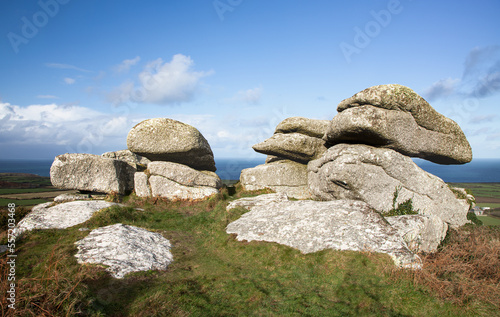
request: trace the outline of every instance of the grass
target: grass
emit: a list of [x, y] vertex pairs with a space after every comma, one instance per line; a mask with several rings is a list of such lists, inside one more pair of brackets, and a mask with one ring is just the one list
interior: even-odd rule
[[20, 200], [8, 199], [0, 198], [0, 207], [3, 207], [8, 206], [9, 203], [15, 203], [17, 207], [18, 206], [32, 206], [50, 201], [52, 199], [24, 199]]
[[[26, 235], [17, 245], [17, 316], [61, 316], [65, 315], [100, 316], [399, 316], [498, 316], [500, 307], [498, 271], [498, 232], [470, 226], [463, 233], [452, 233], [440, 252], [433, 257], [424, 257], [424, 269], [419, 273], [396, 269], [388, 255], [374, 253], [327, 250], [305, 255], [294, 249], [274, 243], [237, 241], [224, 231], [227, 224], [239, 218], [246, 210], [239, 208], [226, 211], [225, 207], [230, 200], [255, 193], [243, 192], [237, 185], [235, 195], [229, 195], [228, 191], [204, 201], [170, 201], [159, 199], [141, 199], [132, 195], [123, 199], [124, 207], [113, 207], [97, 213], [86, 223], [63, 230], [37, 230]], [[87, 235], [89, 231], [79, 231], [80, 227], [91, 229], [119, 222], [138, 226], [160, 233], [172, 242], [174, 261], [166, 271], [153, 271], [133, 273], [120, 280], [112, 278], [103, 268], [95, 265], [79, 265], [73, 257], [77, 250], [74, 243]], [[471, 263], [469, 276], [454, 270], [456, 258], [463, 268]], [[7, 268], [5, 254], [0, 261], [0, 277], [5, 278]], [[479, 266], [483, 261], [486, 266], [496, 265], [490, 277], [484, 277], [485, 267]], [[6, 282], [0, 281], [0, 292], [5, 293]], [[1, 304], [5, 312], [6, 302], [3, 298]], [[450, 252], [460, 250], [459, 255]]]
[[478, 216], [478, 219], [482, 221], [483, 223], [483, 225], [492, 226], [500, 226], [500, 218], [497, 218], [489, 216]]

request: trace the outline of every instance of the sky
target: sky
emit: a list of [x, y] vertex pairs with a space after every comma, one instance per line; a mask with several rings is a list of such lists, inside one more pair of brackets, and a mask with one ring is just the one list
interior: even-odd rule
[[500, 2], [496, 0], [461, 1], [399, 0], [352, 1], [256, 0], [172, 0], [168, 1], [94, 0], [0, 1], [0, 159], [52, 159], [61, 153], [98, 153], [126, 149], [126, 137], [132, 127], [145, 119], [163, 117], [175, 119], [196, 127], [209, 142], [216, 158], [264, 158], [250, 147], [271, 136], [277, 124], [285, 118], [295, 116], [332, 120], [339, 102], [368, 87], [384, 84], [401, 84], [411, 88], [426, 99], [436, 110], [459, 123], [470, 143], [475, 158], [500, 158]]

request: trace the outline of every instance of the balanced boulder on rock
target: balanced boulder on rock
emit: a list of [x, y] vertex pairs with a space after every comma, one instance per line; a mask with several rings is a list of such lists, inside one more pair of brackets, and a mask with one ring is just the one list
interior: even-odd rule
[[50, 176], [53, 186], [63, 189], [72, 189], [95, 192], [124, 194], [133, 190], [135, 168], [126, 162], [91, 154], [75, 154], [64, 154], [56, 157], [50, 169]]
[[256, 144], [252, 147], [256, 152], [288, 159], [298, 162], [307, 164], [311, 160], [318, 158], [326, 151], [325, 142], [321, 139], [298, 133], [287, 133], [289, 134], [276, 133], [271, 137], [260, 143]]
[[394, 207], [393, 198], [399, 204], [411, 199], [414, 210], [421, 214], [437, 216], [454, 228], [469, 222], [466, 217], [469, 207], [466, 200], [457, 198], [448, 186], [439, 178], [421, 169], [410, 158], [390, 149], [380, 148], [358, 144], [339, 144], [330, 148], [320, 159], [312, 161], [308, 164], [308, 180], [310, 192], [317, 198], [323, 200], [352, 199], [364, 201], [379, 212], [389, 211]]
[[469, 143], [457, 123], [439, 113], [424, 99], [409, 88], [401, 85], [381, 85], [368, 88], [339, 103], [338, 108], [339, 113], [333, 118], [324, 138], [328, 147], [340, 143], [360, 143], [393, 149], [405, 155], [422, 158], [439, 164], [462, 164], [472, 161], [472, 151]]
[[156, 118], [142, 121], [131, 129], [127, 137], [127, 143], [128, 149], [134, 153], [145, 157], [153, 161], [167, 161], [179, 163], [186, 165], [198, 170], [216, 171], [213, 153], [208, 142], [197, 129], [187, 124], [172, 119], [164, 118]]

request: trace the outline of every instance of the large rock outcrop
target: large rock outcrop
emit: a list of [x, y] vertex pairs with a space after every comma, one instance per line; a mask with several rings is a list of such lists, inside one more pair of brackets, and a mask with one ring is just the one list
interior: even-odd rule
[[339, 113], [333, 118], [324, 138], [328, 146], [340, 143], [360, 143], [393, 149], [405, 155], [422, 158], [439, 164], [462, 164], [472, 161], [472, 151], [469, 143], [460, 127], [452, 120], [440, 114], [424, 99], [409, 88], [401, 85], [380, 85], [368, 88], [339, 103], [338, 108]]
[[140, 197], [153, 197], [158, 196], [171, 199], [202, 199], [218, 193], [222, 185], [220, 178], [214, 172], [208, 171], [199, 171], [185, 165], [171, 162], [154, 161], [148, 164], [146, 172], [137, 172], [135, 176], [135, 192]]
[[80, 154], [75, 153], [60, 155], [56, 157], [50, 169], [50, 176], [52, 184], [57, 188], [68, 189], [106, 193], [113, 193], [124, 194], [133, 190], [135, 168], [124, 161], [113, 159], [91, 154]]
[[393, 203], [394, 193], [398, 190], [397, 205], [411, 199], [415, 210], [421, 214], [437, 216], [453, 227], [458, 227], [468, 222], [466, 217], [469, 206], [465, 200], [457, 199], [446, 183], [439, 178], [421, 169], [410, 158], [390, 149], [380, 148], [358, 144], [339, 144], [330, 148], [320, 159], [312, 161], [308, 164], [308, 180], [310, 192], [317, 198], [323, 200], [352, 199], [364, 201], [379, 212], [389, 211], [394, 207]]
[[322, 138], [328, 129], [330, 124], [330, 120], [322, 120], [312, 119], [301, 117], [292, 117], [285, 119], [278, 124], [275, 130], [275, 133], [280, 133], [284, 134], [293, 133], [298, 133], [309, 136], [317, 138]]
[[107, 266], [106, 270], [111, 273], [114, 278], [123, 278], [127, 274], [132, 272], [152, 270], [166, 270], [169, 264], [173, 261], [173, 257], [170, 251], [171, 247], [171, 243], [159, 233], [151, 232], [145, 229], [123, 224], [116, 224], [99, 228], [91, 231], [88, 236], [83, 239], [75, 242], [79, 251], [74, 255], [77, 259], [78, 263], [84, 263], [101, 264]]
[[225, 231], [230, 234], [237, 234], [237, 240], [274, 242], [295, 248], [304, 253], [311, 253], [326, 249], [379, 252], [389, 254], [397, 266], [409, 268], [421, 268], [421, 259], [410, 251], [396, 229], [390, 226], [383, 217], [364, 202], [349, 200], [341, 200], [324, 202], [306, 200], [304, 201], [289, 201], [277, 202], [251, 207], [250, 212], [243, 214], [241, 218], [229, 224]]
[[53, 206], [51, 202], [40, 204], [33, 207], [31, 212], [24, 217], [18, 224], [15, 229], [15, 236], [19, 237], [22, 233], [36, 229], [65, 229], [82, 223], [90, 219], [95, 212], [118, 204], [104, 201], [94, 200], [96, 201], [75, 201], [63, 203]]
[[187, 124], [172, 119], [164, 118], [156, 118], [142, 121], [131, 129], [127, 137], [127, 143], [128, 149], [134, 153], [145, 157], [153, 161], [165, 161], [174, 162], [186, 165], [198, 170], [216, 171], [213, 153], [208, 142], [197, 129]]
[[268, 188], [278, 193], [284, 193], [290, 197], [301, 199], [306, 199], [311, 197], [308, 189], [307, 174], [307, 165], [288, 160], [281, 160], [275, 162], [259, 165], [255, 167], [242, 170], [240, 177], [240, 182], [245, 190], [258, 190]]

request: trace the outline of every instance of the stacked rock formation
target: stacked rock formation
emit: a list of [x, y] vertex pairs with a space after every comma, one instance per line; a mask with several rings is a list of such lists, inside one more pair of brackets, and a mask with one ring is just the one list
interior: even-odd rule
[[326, 131], [330, 122], [326, 120], [317, 120], [298, 117], [293, 117], [284, 120], [277, 125], [274, 135], [270, 138], [253, 146], [254, 151], [268, 155], [266, 163], [253, 168], [246, 169], [241, 172], [240, 179], [241, 183], [246, 190], [254, 190], [268, 188], [280, 193], [285, 193], [289, 196], [299, 199], [305, 199], [310, 198], [307, 179], [307, 163], [312, 160], [320, 157], [326, 151], [325, 142], [322, 138]]
[[64, 154], [56, 157], [51, 167], [50, 174], [52, 184], [56, 187], [66, 189], [74, 189], [86, 192], [128, 194], [134, 190], [139, 197], [159, 196], [174, 199], [200, 199], [216, 194], [221, 186], [220, 178], [214, 173], [216, 169], [212, 151], [207, 141], [197, 129], [184, 123], [169, 118], [157, 118], [143, 121], [132, 128], [127, 137], [128, 150], [105, 153], [101, 156], [90, 154]]
[[[252, 147], [258, 152], [271, 155], [264, 165], [242, 171], [240, 181], [247, 190], [267, 187], [296, 198], [309, 198], [305, 195], [298, 197], [289, 189], [298, 184], [307, 184], [306, 189], [311, 198], [318, 201], [285, 201], [281, 198], [269, 197], [274, 202], [262, 204], [258, 201], [234, 203], [228, 207], [245, 206], [250, 212], [227, 227], [227, 233], [237, 233], [239, 240], [260, 240], [276, 242], [297, 248], [305, 253], [328, 248], [343, 250], [360, 250], [367, 247], [371, 250], [389, 254], [399, 266], [417, 268], [420, 260], [413, 252], [433, 252], [445, 237], [448, 227], [457, 227], [467, 223], [467, 213], [470, 207], [465, 199], [456, 198], [455, 191], [439, 178], [420, 169], [409, 157], [416, 157], [442, 164], [464, 164], [472, 160], [472, 151], [464, 134], [456, 123], [440, 114], [411, 89], [400, 85], [381, 85], [366, 89], [343, 101], [338, 106], [338, 114], [330, 121], [313, 120], [302, 118], [289, 118], [279, 124], [273, 137]], [[381, 215], [410, 202], [414, 214], [390, 217], [385, 222]], [[279, 162], [307, 167], [307, 175], [290, 173], [291, 168], [277, 168]], [[335, 200], [335, 205], [323, 204]], [[328, 224], [324, 229], [322, 224]]]
[[140, 197], [150, 197], [158, 196], [173, 199], [201, 199], [216, 194], [221, 186], [221, 180], [215, 173], [215, 163], [212, 151], [207, 141], [197, 129], [189, 125], [172, 119], [162, 118], [144, 120], [132, 128], [127, 137], [127, 146], [131, 152], [145, 157], [150, 160], [145, 171], [136, 172], [134, 176], [134, 186], [136, 194]]

